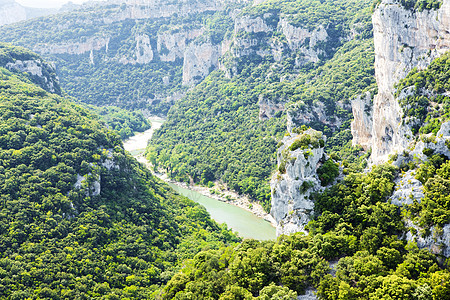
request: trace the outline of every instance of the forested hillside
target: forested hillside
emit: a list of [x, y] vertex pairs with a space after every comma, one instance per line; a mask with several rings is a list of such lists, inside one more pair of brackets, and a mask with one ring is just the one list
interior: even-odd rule
[[[169, 175], [179, 181], [189, 182], [191, 177], [196, 182], [205, 184], [216, 180], [223, 181], [231, 188], [261, 202], [268, 212], [270, 208], [270, 189], [268, 183], [271, 174], [275, 168], [277, 143], [286, 132], [286, 122], [289, 130], [304, 125], [323, 131], [329, 138], [327, 149], [337, 148], [343, 158], [354, 159], [353, 151], [358, 156], [359, 150], [351, 147], [350, 123], [352, 119], [350, 99], [363, 92], [375, 88], [373, 47], [370, 17], [371, 1], [269, 1], [243, 10], [237, 20], [252, 20], [257, 23], [262, 21], [261, 29], [242, 29], [234, 34], [233, 54], [223, 58], [224, 70], [214, 72], [184, 98], [176, 103], [168, 113], [168, 120], [156, 134], [148, 151], [149, 157], [157, 167], [166, 169]], [[303, 41], [287, 40], [287, 36], [291, 30], [303, 30], [312, 36]], [[321, 38], [320, 31], [324, 38], [311, 44], [311, 40]], [[247, 47], [246, 43], [257, 46]], [[284, 26], [291, 29], [283, 30]], [[280, 57], [276, 56], [279, 49]]]
[[[350, 174], [340, 183], [328, 189], [323, 194], [315, 196], [316, 206], [319, 216], [308, 225], [309, 232], [307, 236], [300, 233], [289, 236], [282, 236], [275, 242], [245, 241], [235, 248], [226, 247], [199, 253], [185, 265], [184, 269], [173, 277], [164, 289], [163, 299], [207, 299], [293, 299], [307, 291], [310, 295], [313, 287], [320, 299], [450, 299], [450, 273], [446, 264], [427, 250], [419, 250], [416, 244], [402, 239], [402, 234], [406, 229], [397, 206], [385, 200], [393, 193], [393, 181], [399, 172], [398, 168], [388, 165], [380, 165], [367, 174], [355, 173]], [[445, 165], [449, 162], [447, 157]]]
[[[181, 265], [183, 259], [192, 258], [200, 249], [214, 249], [239, 241], [230, 231], [211, 220], [204, 208], [177, 194], [127, 154], [118, 135], [97, 121], [95, 116], [83, 108], [56, 94], [48, 92], [35, 84], [28, 74], [9, 71], [2, 60], [0, 73], [0, 298], [21, 299], [39, 298], [66, 299], [107, 297], [111, 299], [132, 298], [136, 299], [151, 298]], [[45, 70], [50, 66], [24, 49], [1, 45], [2, 57], [23, 58], [40, 64]], [[39, 78], [44, 81], [51, 79], [51, 75]]]
[[[186, 88], [182, 86], [185, 53], [193, 47], [195, 41], [211, 43], [217, 45], [223, 41], [226, 33], [233, 28], [233, 21], [229, 15], [235, 8], [243, 5], [238, 1], [231, 1], [228, 7], [222, 2], [205, 0], [183, 1], [178, 2], [162, 1], [151, 2], [139, 1], [127, 3], [118, 1], [105, 3], [99, 2], [84, 6], [77, 10], [28, 21], [24, 23], [4, 26], [0, 28], [1, 36], [0, 40], [22, 46], [37, 52], [55, 64], [63, 88], [68, 94], [85, 103], [98, 106], [112, 105], [131, 110], [147, 110], [153, 113], [165, 114], [171, 105], [184, 94]], [[204, 74], [193, 74], [187, 79], [198, 82], [211, 71], [213, 65], [205, 67]], [[218, 55], [214, 64], [218, 64]]]

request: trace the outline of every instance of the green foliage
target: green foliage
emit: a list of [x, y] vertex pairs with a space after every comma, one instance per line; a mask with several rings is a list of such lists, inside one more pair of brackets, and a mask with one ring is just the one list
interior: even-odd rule
[[406, 9], [412, 9], [420, 11], [427, 10], [436, 10], [440, 8], [442, 4], [442, 0], [400, 0], [400, 4]]
[[[41, 58], [36, 54], [26, 49], [20, 47], [16, 47], [6, 43], [0, 43], [0, 66], [7, 67], [9, 66], [9, 70], [25, 81], [29, 81], [38, 85], [45, 90], [60, 94], [61, 94], [61, 89], [58, 82], [57, 82], [55, 70]], [[22, 73], [21, 69], [23, 66], [12, 68], [8, 65], [18, 63], [26, 62], [29, 61], [33, 61], [35, 65], [34, 68], [40, 68], [40, 75], [29, 72]]]
[[420, 166], [416, 173], [416, 178], [424, 184], [424, 192], [425, 196], [420, 202], [416, 202], [409, 208], [415, 217], [415, 221], [422, 227], [429, 229], [432, 225], [442, 226], [450, 222], [450, 208], [449, 204], [450, 182], [450, 162], [447, 157], [439, 155], [433, 155], [428, 161], [420, 165]]
[[321, 182], [322, 185], [325, 186], [333, 182], [335, 178], [339, 175], [339, 167], [337, 163], [335, 163], [331, 158], [327, 160], [326, 160], [323, 165], [319, 168], [317, 169], [317, 173]]
[[[328, 270], [328, 265], [314, 248], [314, 241], [309, 237], [298, 234], [289, 237], [284, 236], [276, 242], [260, 242], [253, 240], [246, 240], [238, 247], [234, 249], [228, 248], [223, 248], [213, 251], [202, 252], [195, 256], [193, 260], [189, 261], [184, 269], [170, 280], [164, 290], [163, 299], [182, 299], [189, 296], [197, 299], [202, 298], [225, 299], [254, 299], [257, 295], [259, 299], [295, 299], [297, 293], [303, 293], [305, 287], [318, 281]], [[275, 283], [283, 284], [283, 287], [273, 284]]]
[[200, 183], [209, 181], [220, 180], [236, 191], [249, 195], [254, 199], [260, 201], [268, 211], [270, 206], [270, 190], [267, 180], [275, 167], [276, 161], [277, 138], [280, 139], [285, 129], [283, 124], [284, 118], [274, 118], [265, 122], [258, 119], [259, 108], [256, 104], [260, 90], [264, 88], [260, 76], [261, 72], [267, 72], [268, 65], [264, 65], [245, 76], [226, 79], [221, 72], [214, 72], [183, 99], [174, 105], [161, 129], [156, 132], [150, 144], [157, 156], [156, 167], [165, 169], [170, 177], [180, 181], [189, 182], [191, 177], [195, 181]]
[[100, 116], [100, 120], [104, 122], [108, 127], [108, 128], [117, 132], [122, 140], [133, 136], [135, 132], [142, 132], [148, 129], [150, 129], [151, 125], [149, 121], [143, 116], [142, 112], [136, 111], [131, 112], [120, 108], [112, 106], [102, 107], [88, 106], [89, 109], [93, 111]]
[[0, 298], [100, 298], [151, 298], [154, 292], [171, 277], [183, 260], [191, 258], [202, 249], [215, 249], [239, 241], [233, 234], [210, 219], [205, 209], [187, 199], [176, 194], [165, 184], [151, 175], [149, 171], [125, 153], [119, 136], [106, 128], [87, 110], [55, 94], [51, 94], [17, 75], [0, 67]]
[[404, 113], [403, 118], [412, 123], [412, 129], [413, 133], [424, 133], [422, 134], [432, 133], [436, 134], [440, 128], [440, 124], [449, 118], [450, 114], [450, 96], [443, 94], [450, 89], [450, 53], [448, 52], [433, 61], [425, 70], [421, 71], [414, 70], [410, 72], [406, 78], [400, 81], [396, 88], [397, 89], [396, 96], [399, 96], [401, 92], [411, 87], [413, 94], [399, 100], [400, 105]]
[[[329, 60], [323, 59], [323, 63], [296, 68], [293, 53], [284, 57], [282, 62], [276, 64], [271, 57], [260, 58], [244, 57], [229, 61], [227, 57], [223, 58], [224, 65], [232, 64], [231, 72], [234, 76], [229, 80], [223, 72], [214, 72], [171, 109], [168, 115], [168, 120], [156, 134], [149, 148], [156, 158], [157, 166], [166, 170], [171, 178], [180, 181], [189, 182], [191, 177], [195, 182], [202, 182], [201, 174], [207, 171], [211, 180], [221, 180], [231, 188], [261, 202], [267, 211], [271, 208], [268, 180], [276, 166], [275, 151], [284, 131], [284, 113], [279, 112], [270, 119], [262, 122], [258, 118], [259, 108], [257, 104], [260, 99], [266, 99], [276, 103], [286, 103], [290, 114], [293, 110], [301, 112], [300, 106], [311, 110], [317, 105], [325, 104], [325, 112], [330, 121], [335, 121], [337, 117], [344, 122], [343, 128], [349, 128], [352, 115], [350, 111], [342, 108], [336, 103], [358, 94], [375, 85], [373, 64], [374, 58], [370, 24], [369, 3], [362, 1], [353, 6], [345, 4], [345, 11], [334, 17], [350, 19], [362, 26], [369, 25], [369, 34], [360, 36], [336, 49], [334, 56]], [[302, 7], [302, 15], [316, 18], [315, 14], [305, 14], [310, 9], [318, 5], [326, 12], [327, 17], [334, 10], [333, 5], [328, 1], [308, 3], [304, 1], [287, 1], [283, 6], [281, 14], [287, 18], [297, 12], [289, 7], [294, 3]], [[326, 135], [338, 134], [342, 129], [326, 127], [321, 121], [315, 119], [309, 124], [297, 124], [298, 126], [309, 125], [316, 130], [324, 130]], [[243, 15], [262, 16], [266, 5], [270, 7], [278, 5], [278, 1], [269, 1], [261, 5], [244, 11]], [[335, 139], [334, 147], [340, 148], [351, 140], [351, 135], [346, 135], [344, 139]], [[356, 18], [352, 20], [350, 11], [362, 6], [368, 9], [362, 9]], [[336, 37], [345, 35], [348, 30], [344, 28], [336, 33]], [[281, 76], [298, 79], [280, 80]], [[275, 13], [278, 8], [269, 8], [270, 13]], [[284, 172], [286, 166], [280, 165], [280, 172]], [[322, 147], [320, 140], [318, 146]]]

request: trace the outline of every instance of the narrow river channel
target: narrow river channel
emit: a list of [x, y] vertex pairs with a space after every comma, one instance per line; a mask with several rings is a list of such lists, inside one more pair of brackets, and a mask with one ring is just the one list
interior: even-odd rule
[[[210, 214], [213, 219], [219, 223], [226, 223], [229, 228], [238, 233], [241, 237], [248, 238], [252, 238], [260, 240], [274, 240], [276, 237], [276, 229], [267, 221], [254, 215], [250, 212], [240, 207], [211, 198], [189, 189], [181, 187], [175, 184], [169, 183], [170, 186], [179, 193], [204, 206]], [[162, 126], [163, 120], [159, 118], [151, 118], [152, 128], [142, 133], [137, 134], [124, 142], [124, 148], [136, 157], [143, 153], [148, 141], [152, 136], [154, 131]]]

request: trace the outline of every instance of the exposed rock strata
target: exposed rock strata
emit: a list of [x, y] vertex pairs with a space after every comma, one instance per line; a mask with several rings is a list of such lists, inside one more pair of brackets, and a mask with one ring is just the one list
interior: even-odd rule
[[260, 110], [259, 115], [259, 119], [262, 120], [271, 119], [275, 114], [279, 112], [283, 112], [285, 109], [285, 102], [275, 102], [260, 95], [258, 103]]
[[311, 140], [324, 141], [325, 137], [320, 132], [310, 129], [301, 134], [293, 134], [284, 138], [281, 142], [282, 146], [278, 149], [277, 158], [279, 170], [273, 176], [270, 183], [271, 187], [272, 205], [271, 214], [275, 219], [277, 223], [277, 235], [286, 234], [290, 234], [296, 232], [306, 232], [305, 227], [310, 220], [314, 210], [314, 203], [310, 198], [311, 194], [321, 189], [321, 185], [316, 171], [324, 156], [324, 148], [322, 146], [314, 147], [311, 145], [306, 149], [299, 148], [292, 151], [290, 149], [291, 145], [306, 135], [311, 136]]
[[431, 61], [450, 49], [450, 0], [443, 0], [443, 4], [439, 10], [414, 11], [405, 9], [395, 0], [384, 0], [374, 12], [373, 17], [375, 52], [375, 70], [379, 93], [374, 100], [374, 106], [372, 136], [372, 159], [375, 163], [387, 160], [387, 155], [393, 151], [400, 151], [406, 148], [409, 142], [401, 125], [402, 117], [402, 112], [398, 102], [394, 95], [394, 85], [403, 78], [415, 67], [422, 69], [426, 68]]
[[109, 37], [92, 37], [83, 42], [77, 42], [57, 44], [42, 44], [36, 45], [32, 50], [36, 52], [42, 54], [74, 54], [78, 55], [90, 52], [94, 50], [96, 51], [104, 49], [107, 53], [110, 39]]
[[366, 150], [371, 147], [372, 137], [371, 133], [372, 129], [373, 120], [372, 101], [372, 97], [369, 91], [363, 94], [358, 96], [351, 101], [352, 111], [354, 118], [351, 124], [351, 132], [353, 136], [353, 145], [360, 145]]
[[6, 68], [12, 71], [16, 71], [27, 74], [31, 80], [46, 90], [53, 93], [60, 93], [60, 89], [58, 79], [55, 74], [54, 68], [50, 65], [39, 60], [15, 60], [14, 62], [10, 62], [6, 64]]

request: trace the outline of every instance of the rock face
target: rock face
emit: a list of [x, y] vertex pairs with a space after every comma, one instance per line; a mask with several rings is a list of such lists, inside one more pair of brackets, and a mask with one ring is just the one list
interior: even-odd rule
[[74, 54], [78, 55], [90, 52], [95, 50], [96, 51], [104, 49], [107, 53], [110, 39], [109, 37], [92, 37], [83, 42], [77, 42], [57, 44], [42, 44], [36, 45], [32, 50], [36, 52], [42, 54]]
[[27, 14], [25, 8], [18, 4], [13, 1], [4, 1], [0, 2], [0, 26], [17, 22], [22, 21], [27, 19]]
[[[428, 66], [431, 61], [450, 49], [450, 0], [444, 0], [440, 10], [425, 10], [421, 12], [404, 9], [397, 0], [383, 0], [373, 14], [373, 18], [375, 53], [375, 71], [378, 88], [378, 93], [374, 100], [372, 134], [372, 160], [376, 163], [387, 160], [387, 155], [393, 151], [401, 151], [407, 147], [408, 141], [405, 137], [405, 130], [401, 128], [402, 114], [398, 101], [394, 96], [394, 85], [403, 78], [415, 67], [422, 69]], [[370, 135], [366, 135], [365, 139], [370, 139]]]
[[372, 97], [369, 91], [357, 97], [351, 101], [352, 111], [354, 118], [351, 124], [351, 131], [353, 138], [352, 145], [361, 145], [366, 151], [371, 145], [372, 139], [372, 135], [371, 135], [373, 119], [372, 102]]
[[[241, 16], [235, 19], [235, 36], [232, 48], [234, 57], [239, 58], [245, 56], [257, 55], [261, 57], [272, 56], [275, 61], [281, 61], [286, 53], [286, 51], [296, 53], [296, 65], [299, 66], [309, 62], [318, 62], [321, 55], [325, 55], [325, 50], [318, 46], [318, 42], [325, 42], [328, 38], [328, 34], [326, 30], [323, 26], [310, 30], [295, 26], [289, 23], [289, 21], [271, 13], [267, 13], [262, 17]], [[273, 31], [277, 31], [285, 35], [286, 41], [270, 36]]]
[[54, 67], [40, 60], [29, 59], [31, 60], [16, 60], [13, 62], [8, 62], [5, 67], [10, 70], [27, 74], [31, 81], [37, 84], [47, 91], [60, 94], [61, 90], [59, 84], [57, 76], [56, 78]]
[[258, 103], [260, 109], [259, 118], [260, 120], [264, 120], [271, 119], [276, 113], [281, 112], [285, 110], [285, 102], [275, 102], [270, 99], [265, 98], [263, 95], [260, 95]]
[[290, 106], [287, 112], [287, 128], [289, 132], [292, 132], [292, 129], [302, 124], [309, 124], [312, 122], [317, 121], [332, 127], [339, 127], [342, 122], [338, 117], [330, 118], [326, 113], [326, 108], [324, 103], [317, 101], [313, 105], [309, 106], [299, 102], [292, 106]]
[[281, 19], [278, 26], [280, 27], [287, 40], [289, 48], [293, 51], [298, 51], [304, 56], [301, 58], [302, 62], [297, 61], [297, 64], [302, 64], [305, 62], [319, 62], [319, 55], [324, 55], [325, 53], [323, 49], [317, 48], [316, 50], [316, 45], [320, 42], [325, 42], [328, 38], [328, 34], [324, 27], [320, 26], [312, 31], [299, 27], [292, 26], [286, 19]]
[[202, 28], [198, 28], [196, 29], [186, 30], [180, 31], [173, 33], [167, 32], [158, 34], [157, 41], [157, 50], [159, 54], [161, 61], [168, 61], [173, 62], [177, 59], [183, 59], [185, 55], [186, 50], [191, 41], [192, 41], [203, 33], [204, 29]]
[[[441, 229], [433, 225], [430, 229], [431, 234], [427, 235], [422, 235], [423, 229], [412, 222], [410, 218], [405, 218], [404, 222], [406, 227], [411, 229], [406, 232], [405, 237], [408, 241], [412, 241], [416, 242], [419, 248], [428, 248], [431, 252], [449, 257], [450, 255], [450, 224], [445, 224]], [[433, 153], [440, 154], [450, 157], [450, 152], [445, 143], [450, 139], [450, 122], [447, 122], [442, 125], [435, 138], [431, 138], [431, 135], [425, 136], [423, 140], [418, 142], [413, 150], [409, 153], [406, 152], [399, 155], [393, 164], [399, 166], [404, 162], [412, 159], [421, 161], [425, 161], [429, 158], [423, 154], [423, 150], [427, 148], [433, 150]], [[424, 196], [423, 184], [415, 178], [415, 170], [409, 170], [401, 175], [395, 182], [395, 190], [393, 194], [390, 198], [391, 203], [400, 206], [410, 205], [415, 201], [421, 202]]]
[[[277, 235], [286, 234], [290, 234], [296, 232], [306, 232], [305, 226], [311, 219], [314, 209], [314, 203], [310, 198], [310, 194], [321, 189], [321, 185], [316, 171], [324, 157], [324, 137], [321, 132], [310, 129], [300, 134], [294, 134], [286, 137], [281, 141], [283, 144], [278, 150], [277, 154], [278, 166], [278, 170], [273, 176], [270, 183], [271, 187], [272, 205], [271, 214], [275, 219], [277, 223]], [[299, 142], [303, 145], [297, 148]]]

